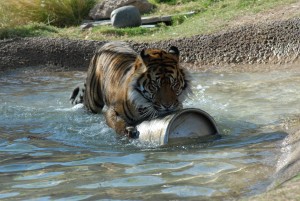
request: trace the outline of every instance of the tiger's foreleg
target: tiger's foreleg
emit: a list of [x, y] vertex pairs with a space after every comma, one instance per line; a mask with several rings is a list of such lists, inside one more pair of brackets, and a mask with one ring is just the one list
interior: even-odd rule
[[129, 125], [126, 122], [114, 109], [115, 108], [112, 107], [108, 108], [105, 114], [106, 121], [107, 125], [115, 130], [118, 134], [127, 136], [131, 138], [138, 138], [139, 134], [135, 126]]

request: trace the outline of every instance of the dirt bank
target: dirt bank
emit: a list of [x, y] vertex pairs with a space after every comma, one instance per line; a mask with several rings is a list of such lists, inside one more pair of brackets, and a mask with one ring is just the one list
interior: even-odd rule
[[[246, 25], [230, 29], [229, 31], [208, 35], [199, 35], [187, 38], [174, 39], [170, 40], [151, 43], [141, 43], [129, 42], [135, 50], [139, 51], [145, 48], [151, 47], [166, 48], [171, 45], [178, 46], [181, 52], [181, 58], [183, 62], [189, 64], [188, 66], [198, 69], [207, 66], [223, 66], [235, 64], [267, 64], [295, 62], [299, 58], [300, 50], [300, 18], [294, 18], [288, 20], [271, 22], [257, 25]], [[28, 66], [50, 65], [78, 69], [86, 69], [91, 58], [96, 48], [102, 45], [106, 41], [95, 41], [73, 40], [58, 38], [20, 38], [0, 41], [0, 70], [17, 67]]]

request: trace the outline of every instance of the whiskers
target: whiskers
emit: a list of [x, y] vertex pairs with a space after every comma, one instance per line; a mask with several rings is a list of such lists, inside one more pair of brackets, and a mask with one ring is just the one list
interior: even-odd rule
[[130, 101], [135, 104], [135, 109], [139, 112], [141, 119], [146, 119], [148, 120], [157, 118], [159, 116], [159, 112], [154, 108], [151, 102], [150, 102], [141, 95], [137, 90], [133, 89], [132, 89], [128, 95]]
[[148, 120], [157, 118], [159, 115], [158, 111], [154, 109], [152, 105], [150, 104], [146, 105], [148, 106], [143, 105], [141, 108], [141, 110], [140, 114], [143, 119], [147, 119]]
[[172, 108], [166, 109], [162, 106], [161, 106], [158, 108], [154, 107], [150, 102], [149, 104], [137, 107], [139, 112], [142, 119], [146, 120], [150, 120], [155, 119], [161, 117], [163, 117], [167, 115], [172, 114], [181, 109], [182, 109], [182, 104], [178, 104]]

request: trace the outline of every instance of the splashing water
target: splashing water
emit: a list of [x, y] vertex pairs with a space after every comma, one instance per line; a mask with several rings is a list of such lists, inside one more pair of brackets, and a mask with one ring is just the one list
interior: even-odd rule
[[271, 181], [277, 160], [280, 156], [280, 143], [286, 134], [280, 130], [278, 124], [300, 113], [300, 70], [275, 71], [263, 73], [216, 73], [212, 72], [194, 73], [194, 96], [185, 102], [185, 107], [195, 107], [205, 110], [214, 117], [223, 135], [222, 139], [204, 144], [195, 144], [173, 147], [160, 147], [118, 137], [105, 123], [103, 116], [88, 113], [81, 107], [72, 107], [68, 101], [71, 90], [85, 78], [85, 73], [76, 71], [60, 72], [52, 72], [36, 68], [25, 68], [1, 73], [0, 80], [0, 157], [0, 199], [9, 200], [82, 200], [86, 199], [97, 200], [107, 199], [126, 200], [140, 199], [163, 200], [192, 200], [220, 198], [227, 199], [251, 195], [264, 191]]

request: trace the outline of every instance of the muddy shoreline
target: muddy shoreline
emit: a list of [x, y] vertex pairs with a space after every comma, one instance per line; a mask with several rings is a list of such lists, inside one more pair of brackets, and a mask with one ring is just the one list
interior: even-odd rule
[[[146, 43], [139, 43], [127, 41], [136, 51], [140, 51], [145, 48], [157, 47], [158, 48], [167, 48], [172, 45], [179, 47], [181, 54], [181, 62], [189, 68], [197, 70], [206, 69], [210, 67], [217, 68], [226, 68], [229, 66], [237, 69], [241, 65], [250, 64], [248, 69], [252, 69], [251, 64], [280, 64], [293, 63], [298, 61], [300, 56], [300, 17], [287, 20], [255, 25], [246, 25], [231, 29], [227, 31], [208, 35], [201, 35], [193, 36], [188, 38], [172, 39], [165, 41]], [[106, 41], [73, 40], [61, 38], [50, 38], [34, 37], [32, 38], [19, 38], [4, 40], [0, 40], [0, 70], [28, 66], [43, 66], [48, 65], [73, 69], [87, 69], [90, 59], [97, 48], [104, 44]]]

